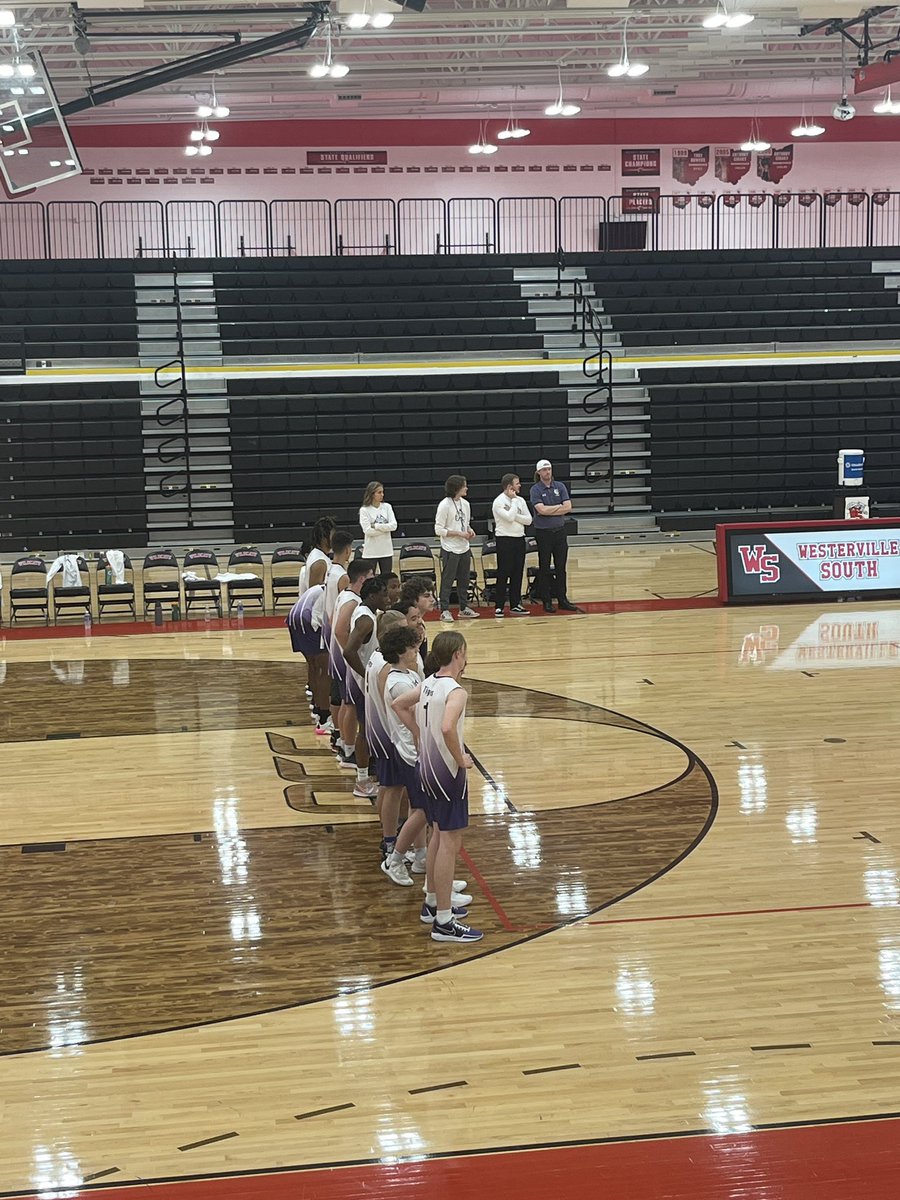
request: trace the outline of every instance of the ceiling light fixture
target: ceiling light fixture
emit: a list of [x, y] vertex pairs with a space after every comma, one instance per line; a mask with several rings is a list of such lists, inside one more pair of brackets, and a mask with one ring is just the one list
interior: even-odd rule
[[891, 88], [889, 84], [882, 99], [874, 105], [873, 112], [878, 115], [900, 115], [900, 102], [893, 102]]
[[723, 30], [727, 29], [731, 30], [741, 28], [749, 24], [755, 19], [754, 15], [739, 8], [733, 8], [730, 13], [727, 7], [726, 0], [717, 0], [717, 7], [703, 19], [702, 24], [704, 28], [712, 30], [719, 29]]
[[528, 129], [520, 126], [517, 120], [513, 116], [512, 106], [510, 104], [508, 120], [506, 127], [498, 132], [496, 136], [498, 140], [517, 140], [529, 136], [531, 131]]
[[0, 9], [0, 27], [5, 29], [14, 27], [16, 23], [15, 13], [11, 10], [5, 9]]
[[496, 145], [488, 141], [486, 136], [485, 123], [481, 122], [479, 129], [479, 135], [477, 141], [469, 146], [469, 153], [475, 155], [480, 154], [491, 155], [497, 152], [498, 148]]
[[326, 77], [330, 77], [338, 79], [343, 78], [348, 74], [350, 69], [348, 65], [333, 60], [332, 27], [330, 20], [325, 25], [326, 46], [323, 61], [312, 64], [308, 70], [310, 76], [317, 79]]
[[619, 61], [607, 67], [607, 76], [617, 78], [626, 76], [631, 77], [639, 77], [647, 73], [650, 69], [648, 64], [638, 61], [632, 62], [629, 56], [627, 42], [628, 17], [623, 28], [622, 44]]
[[747, 140], [739, 146], [742, 151], [753, 152], [763, 152], [771, 149], [771, 144], [760, 136], [758, 121], [755, 117], [751, 124], [750, 132]]
[[579, 105], [569, 102], [565, 102], [563, 96], [563, 88], [561, 76], [561, 68], [558, 64], [557, 70], [558, 74], [558, 91], [557, 100], [553, 103], [545, 108], [545, 114], [549, 116], [555, 117], [559, 116], [570, 117], [578, 114], [581, 110]]
[[791, 135], [798, 138], [803, 137], [816, 137], [825, 133], [824, 127], [816, 123], [815, 120], [810, 121], [807, 119], [804, 106], [800, 122], [791, 130]]

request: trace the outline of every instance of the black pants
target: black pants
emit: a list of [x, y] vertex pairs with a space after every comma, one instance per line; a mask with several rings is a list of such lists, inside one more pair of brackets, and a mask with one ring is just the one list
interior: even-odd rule
[[364, 559], [367, 565], [377, 574], [386, 575], [392, 573], [393, 560], [392, 556], [387, 556], [380, 558]]
[[461, 610], [467, 606], [470, 582], [471, 558], [471, 551], [458, 554], [441, 548], [441, 556], [440, 611], [448, 610], [450, 606], [450, 594], [455, 584], [458, 597], [458, 605]]
[[541, 600], [546, 604], [552, 603], [551, 557], [556, 575], [556, 599], [561, 603], [568, 602], [566, 570], [568, 547], [565, 527], [557, 529], [534, 529], [534, 535], [537, 540], [539, 564], [536, 589]]
[[508, 596], [510, 607], [513, 608], [521, 604], [522, 594], [522, 582], [526, 550], [525, 537], [498, 536], [496, 540], [497, 550], [497, 580], [495, 608], [503, 610]]

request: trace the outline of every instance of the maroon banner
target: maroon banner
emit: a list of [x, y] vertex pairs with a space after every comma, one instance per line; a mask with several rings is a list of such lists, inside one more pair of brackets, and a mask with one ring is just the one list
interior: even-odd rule
[[660, 198], [660, 189], [656, 187], [622, 188], [621, 205], [622, 214], [629, 213], [657, 214], [659, 210]]
[[306, 151], [306, 162], [308, 166], [355, 165], [386, 165], [388, 161], [387, 151], [381, 150], [330, 150], [326, 151]]
[[716, 147], [715, 154], [715, 176], [724, 183], [737, 184], [749, 171], [751, 164], [751, 152], [733, 149], [726, 147]]
[[866, 198], [866, 193], [859, 191], [855, 191], [847, 193], [847, 199], [849, 204], [854, 207], [862, 205]]
[[790, 144], [780, 148], [773, 147], [768, 151], [757, 155], [757, 174], [761, 180], [777, 184], [790, 172], [793, 166], [794, 146]]
[[679, 210], [684, 210], [690, 205], [691, 199], [691, 195], [679, 195], [681, 194], [672, 196], [673, 207]]
[[736, 193], [726, 193], [722, 195], [723, 206], [730, 208], [734, 208], [738, 207], [741, 201], [741, 195]]
[[660, 149], [621, 149], [621, 176], [626, 177], [658, 176], [660, 172]]
[[748, 195], [748, 204], [754, 208], [761, 208], [766, 202], [767, 194], [762, 192], [755, 192]]
[[816, 201], [816, 193], [803, 192], [798, 195], [798, 200], [801, 206], [809, 208], [814, 205]]
[[710, 208], [715, 204], [715, 194], [705, 193], [697, 196], [697, 202], [698, 206], [705, 209]]
[[889, 203], [890, 193], [887, 191], [872, 192], [872, 203], [879, 206], [884, 206]]
[[783, 208], [789, 206], [793, 198], [792, 194], [789, 192], [784, 193], [777, 193], [773, 196], [773, 200], [776, 207]]
[[679, 183], [694, 185], [708, 172], [710, 161], [710, 149], [708, 145], [695, 150], [686, 148], [673, 148], [672, 155], [672, 171], [674, 179]]
[[836, 207], [841, 203], [842, 197], [842, 193], [838, 192], [828, 192], [824, 194], [824, 202], [827, 207]]

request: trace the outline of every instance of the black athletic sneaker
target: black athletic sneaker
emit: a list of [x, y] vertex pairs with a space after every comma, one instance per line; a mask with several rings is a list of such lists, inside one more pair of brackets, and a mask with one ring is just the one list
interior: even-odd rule
[[448, 925], [441, 925], [436, 921], [432, 925], [431, 936], [432, 940], [443, 942], [469, 943], [481, 940], [484, 936], [482, 932], [453, 919]]

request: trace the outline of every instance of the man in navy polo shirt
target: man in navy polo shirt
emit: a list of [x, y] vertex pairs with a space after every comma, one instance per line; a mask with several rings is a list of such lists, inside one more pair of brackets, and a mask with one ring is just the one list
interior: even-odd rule
[[567, 597], [566, 567], [568, 547], [565, 526], [572, 504], [565, 485], [553, 479], [552, 466], [548, 459], [540, 459], [536, 465], [536, 481], [530, 490], [530, 502], [534, 512], [533, 528], [538, 547], [539, 569], [537, 588], [543, 602], [544, 612], [555, 613], [551, 586], [551, 558], [556, 572], [556, 591], [560, 611], [580, 611]]

